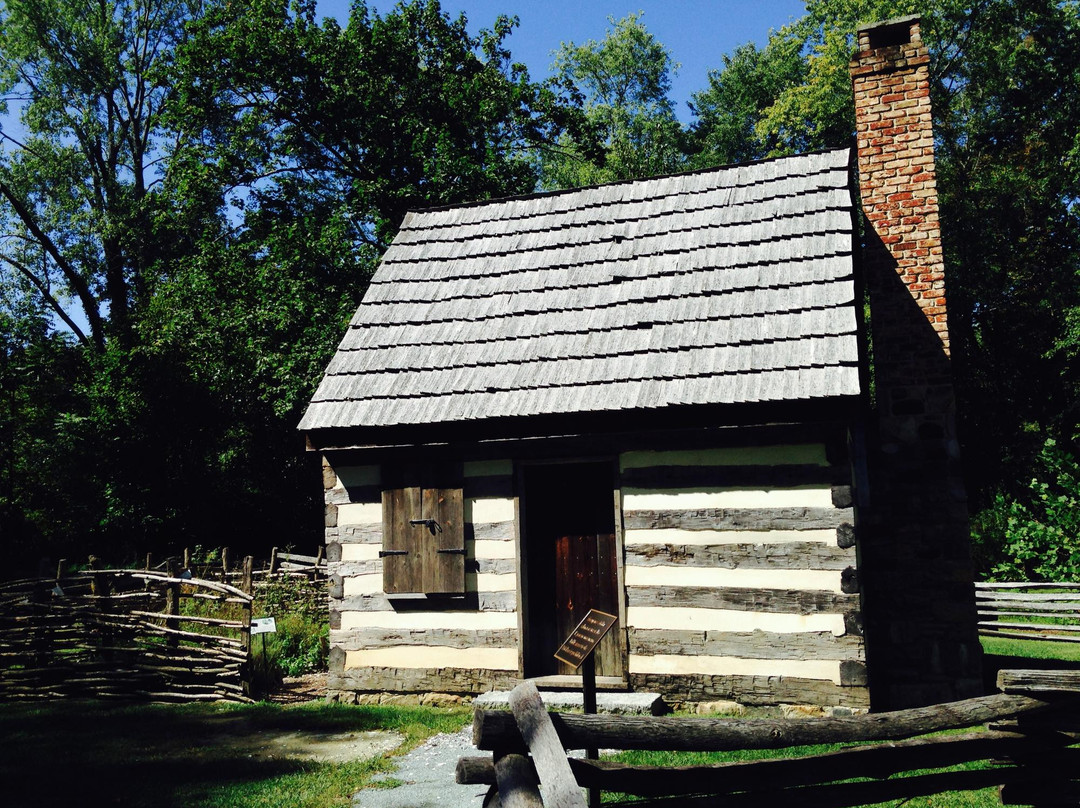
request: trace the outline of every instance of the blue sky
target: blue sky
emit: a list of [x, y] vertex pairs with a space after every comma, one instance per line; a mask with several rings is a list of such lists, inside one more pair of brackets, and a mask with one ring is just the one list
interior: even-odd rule
[[[548, 77], [552, 52], [564, 41], [583, 42], [602, 39], [609, 26], [608, 17], [620, 19], [633, 12], [642, 11], [645, 27], [672, 52], [674, 60], [682, 65], [673, 82], [672, 94], [680, 120], [690, 120], [686, 105], [692, 93], [707, 86], [707, 70], [720, 66], [722, 55], [747, 42], [766, 43], [770, 29], [778, 29], [804, 14], [803, 0], [670, 0], [666, 2], [650, 0], [546, 0], [542, 2], [518, 0], [442, 0], [443, 9], [453, 16], [464, 11], [472, 31], [490, 27], [499, 14], [517, 16], [521, 22], [507, 42], [514, 59], [527, 65], [534, 80]], [[318, 11], [321, 16], [335, 16], [344, 24], [348, 17], [349, 0], [318, 0]], [[369, 6], [383, 13], [393, 7], [394, 0], [369, 0]]]

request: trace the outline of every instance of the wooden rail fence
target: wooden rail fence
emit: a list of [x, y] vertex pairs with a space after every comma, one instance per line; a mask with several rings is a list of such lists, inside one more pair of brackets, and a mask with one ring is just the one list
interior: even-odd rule
[[[802, 808], [840, 808], [943, 793], [997, 787], [1003, 804], [1076, 805], [1080, 798], [1080, 748], [1074, 748], [1080, 729], [1080, 671], [1000, 671], [999, 694], [925, 708], [841, 718], [763, 720], [548, 714], [533, 683], [520, 684], [511, 697], [511, 712], [478, 710], [474, 717], [474, 743], [492, 756], [461, 758], [457, 770], [457, 782], [492, 786], [485, 806], [585, 808], [582, 788], [619, 792], [647, 799], [620, 804], [631, 806], [755, 806], [798, 805]], [[564, 750], [586, 748], [692, 751], [779, 749], [815, 744], [851, 744], [877, 742], [821, 754], [696, 766], [656, 767], [568, 758]], [[925, 737], [929, 733], [969, 728], [977, 731]], [[961, 770], [942, 770], [967, 763]]]
[[978, 627], [980, 635], [1018, 639], [1068, 642], [1080, 642], [1080, 583], [996, 583], [980, 582], [975, 584], [978, 615]]
[[248, 701], [246, 679], [250, 641], [251, 601], [251, 562], [248, 558], [245, 590], [229, 584], [150, 570], [92, 570], [44, 579], [27, 579], [0, 584], [0, 699], [71, 697], [143, 699], [180, 702], [210, 700]]

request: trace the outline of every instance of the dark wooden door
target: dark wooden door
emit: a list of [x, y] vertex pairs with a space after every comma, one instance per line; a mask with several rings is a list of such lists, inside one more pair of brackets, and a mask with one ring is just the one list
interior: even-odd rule
[[[528, 580], [525, 608], [528, 637], [526, 653], [526, 676], [577, 673], [574, 668], [553, 658], [555, 650], [592, 608], [619, 615], [613, 476], [612, 468], [607, 462], [530, 467], [526, 473], [526, 522], [525, 551], [527, 556]], [[623, 676], [621, 625], [607, 635], [596, 650], [596, 671], [598, 676]]]

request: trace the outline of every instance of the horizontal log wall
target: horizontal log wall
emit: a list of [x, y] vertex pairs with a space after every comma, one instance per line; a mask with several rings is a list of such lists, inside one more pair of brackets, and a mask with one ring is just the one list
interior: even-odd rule
[[849, 471], [843, 458], [829, 458], [824, 442], [701, 450], [624, 452], [620, 458], [623, 512], [630, 682], [635, 689], [656, 689], [675, 701], [731, 699], [746, 703], [796, 702], [861, 708], [868, 705]]
[[464, 463], [466, 591], [464, 598], [387, 597], [382, 587], [382, 518], [379, 466], [324, 466], [327, 550], [330, 577], [331, 643], [331, 670], [328, 689], [331, 693], [348, 691], [445, 692], [480, 692], [511, 683], [519, 668], [513, 466], [511, 460]]

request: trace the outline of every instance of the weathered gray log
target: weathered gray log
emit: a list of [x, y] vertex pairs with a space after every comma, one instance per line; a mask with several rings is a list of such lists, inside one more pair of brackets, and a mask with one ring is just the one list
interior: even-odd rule
[[422, 645], [459, 648], [518, 648], [518, 632], [516, 628], [494, 629], [406, 629], [366, 628], [345, 630], [331, 629], [329, 642], [348, 651], [403, 645]]
[[843, 549], [836, 545], [818, 542], [748, 543], [699, 545], [681, 544], [628, 544], [625, 549], [626, 565], [633, 566], [676, 565], [681, 566], [753, 569], [790, 569], [843, 570], [855, 562], [855, 548]]
[[1080, 670], [1035, 670], [1014, 669], [998, 671], [997, 686], [1003, 693], [1016, 694], [1080, 693]]
[[862, 655], [863, 643], [861, 636], [847, 634], [838, 636], [829, 631], [819, 632], [777, 633], [756, 630], [751, 632], [730, 632], [707, 630], [642, 629], [630, 628], [628, 632], [630, 654], [650, 656], [660, 654], [730, 656], [745, 658], [773, 659], [854, 659]]
[[509, 689], [520, 681], [513, 672], [487, 669], [435, 668], [416, 669], [412, 668], [365, 667], [341, 671], [330, 671], [326, 688], [331, 691], [337, 690], [363, 692], [414, 692], [477, 693], [495, 689]]
[[499, 758], [498, 762], [493, 762], [493, 782], [497, 783], [500, 805], [504, 808], [544, 808], [538, 785], [538, 779], [532, 763], [526, 756], [518, 754], [508, 754]]
[[[1054, 702], [1020, 695], [997, 694], [942, 705], [858, 716], [815, 719], [811, 721], [796, 719], [761, 720], [552, 714], [551, 719], [566, 749], [580, 749], [591, 747], [629, 749], [687, 751], [727, 751], [739, 749], [771, 749], [801, 745], [866, 741], [898, 740], [937, 731], [967, 727], [1049, 707]], [[511, 716], [504, 712], [477, 710], [474, 716], [473, 736], [475, 745], [482, 750], [522, 750], [524, 744]]]
[[626, 586], [628, 606], [639, 606], [697, 607], [806, 615], [825, 613], [841, 613], [859, 608], [859, 595], [822, 590], [799, 590], [673, 586]]
[[843, 523], [853, 523], [853, 511], [849, 509], [801, 507], [769, 508], [735, 509], [712, 508], [691, 510], [628, 510], [624, 512], [624, 526], [625, 530], [674, 528], [692, 530], [802, 530], [839, 528]]
[[511, 520], [502, 522], [480, 523], [466, 523], [465, 528], [465, 540], [508, 541], [512, 541], [515, 536], [515, 523]]
[[[532, 757], [544, 796], [543, 805], [549, 808], [586, 808], [586, 803], [574, 777], [559, 737], [535, 685], [531, 682], [526, 681], [516, 687], [508, 696], [514, 722]], [[505, 805], [508, 799], [500, 781], [500, 793]]]
[[984, 628], [980, 628], [978, 633], [982, 636], [1000, 637], [1018, 639], [1059, 642], [1080, 642], [1080, 636], [1010, 631], [998, 631]]
[[[571, 758], [570, 765], [580, 786], [643, 796], [698, 794], [724, 794], [747, 790], [797, 787], [860, 777], [883, 778], [914, 770], [939, 768], [978, 760], [1039, 754], [1052, 743], [1059, 745], [1070, 743], [1071, 739], [1063, 736], [1048, 742], [1035, 741], [1025, 736], [1007, 732], [981, 732], [958, 736], [910, 739], [808, 756], [722, 763], [709, 765], [665, 767], [644, 766]], [[489, 784], [495, 781], [495, 767], [490, 757], [466, 757], [459, 760], [456, 775], [458, 783]]]

